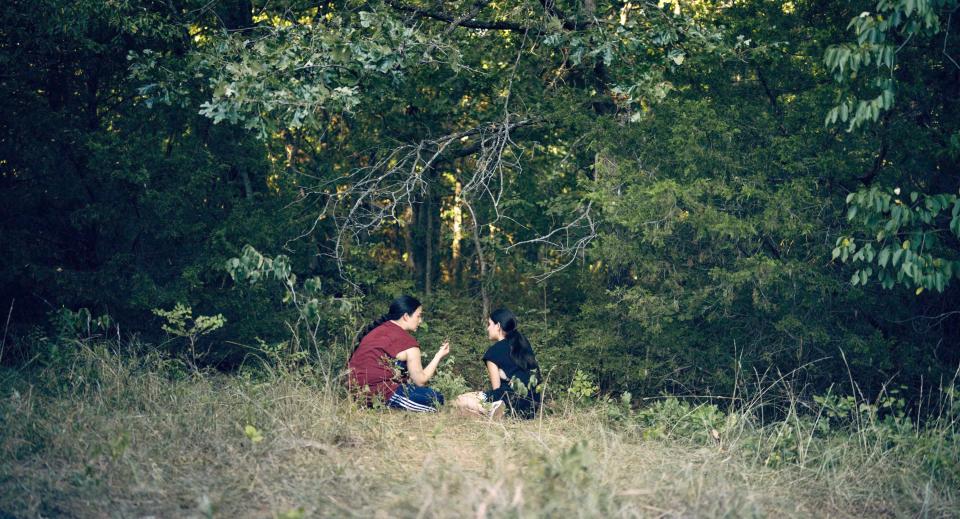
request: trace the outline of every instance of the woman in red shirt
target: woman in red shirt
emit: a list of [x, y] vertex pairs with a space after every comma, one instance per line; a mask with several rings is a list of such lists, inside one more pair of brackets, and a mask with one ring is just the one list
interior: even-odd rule
[[369, 403], [373, 397], [378, 397], [390, 407], [420, 412], [435, 412], [444, 401], [443, 396], [435, 390], [425, 386], [435, 373], [440, 362], [450, 351], [449, 341], [445, 341], [433, 358], [426, 366], [422, 366], [420, 345], [410, 333], [416, 331], [422, 321], [422, 305], [416, 298], [405, 295], [397, 298], [391, 303], [388, 313], [367, 326], [360, 334], [359, 341], [348, 363], [350, 387], [365, 393]]

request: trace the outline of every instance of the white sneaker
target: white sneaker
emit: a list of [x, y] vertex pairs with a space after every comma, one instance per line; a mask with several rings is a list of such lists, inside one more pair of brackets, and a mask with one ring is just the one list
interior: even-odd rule
[[502, 417], [505, 411], [504, 404], [503, 400], [497, 400], [489, 404], [489, 409], [487, 412], [487, 417], [490, 419], [498, 418]]

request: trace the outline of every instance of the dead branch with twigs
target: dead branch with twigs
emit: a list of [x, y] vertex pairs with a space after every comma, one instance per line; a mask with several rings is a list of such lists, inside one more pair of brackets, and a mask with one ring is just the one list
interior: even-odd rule
[[574, 219], [565, 224], [541, 236], [515, 243], [506, 248], [508, 251], [516, 247], [528, 245], [536, 245], [545, 246], [561, 263], [557, 266], [543, 273], [533, 277], [537, 281], [543, 281], [570, 266], [577, 258], [582, 257], [587, 247], [597, 236], [596, 222], [591, 212], [593, 202], [588, 202]]
[[[334, 234], [326, 254], [335, 260], [342, 279], [356, 287], [344, 273], [344, 261], [348, 245], [386, 225], [391, 225], [402, 220], [406, 208], [423, 201], [429, 190], [430, 172], [444, 163], [471, 156], [470, 166], [460, 177], [462, 184], [460, 201], [470, 214], [475, 245], [480, 247], [479, 238], [481, 228], [508, 217], [500, 211], [508, 172], [516, 174], [522, 171], [520, 160], [524, 150], [513, 139], [513, 132], [519, 128], [537, 124], [542, 121], [506, 113], [503, 119], [439, 137], [377, 151], [370, 165], [355, 168], [343, 176], [303, 189], [306, 196], [319, 198], [319, 211], [310, 228], [299, 237], [308, 236], [323, 219], [333, 222]], [[507, 250], [524, 245], [539, 245], [548, 247], [563, 264], [535, 278], [542, 280], [569, 266], [596, 235], [595, 224], [588, 205], [569, 222], [541, 236], [513, 244]], [[477, 210], [480, 204], [486, 205], [493, 214], [489, 222], [481, 222]], [[485, 259], [480, 257], [481, 279], [485, 278], [487, 267]], [[482, 247], [477, 252], [483, 256]]]
[[335, 259], [343, 278], [343, 262], [346, 244], [387, 224], [399, 221], [405, 208], [422, 200], [428, 191], [429, 172], [444, 162], [477, 154], [476, 165], [464, 186], [464, 198], [476, 199], [488, 197], [497, 214], [503, 191], [503, 176], [508, 169], [519, 169], [519, 161], [509, 158], [520, 153], [506, 153], [509, 149], [518, 147], [510, 137], [511, 131], [538, 122], [528, 118], [513, 118], [508, 114], [504, 119], [440, 137], [383, 150], [375, 154], [375, 159], [370, 165], [356, 168], [345, 175], [312, 187], [304, 187], [305, 195], [322, 198], [321, 208], [311, 227], [301, 237], [311, 233], [321, 221], [328, 218], [334, 223], [335, 237], [327, 255]]

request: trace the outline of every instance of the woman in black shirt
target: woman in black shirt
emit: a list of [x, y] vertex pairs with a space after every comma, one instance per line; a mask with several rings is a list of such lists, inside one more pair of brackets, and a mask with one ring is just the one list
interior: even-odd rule
[[487, 351], [481, 359], [485, 361], [490, 381], [490, 389], [486, 391], [467, 393], [459, 396], [454, 405], [463, 412], [494, 417], [502, 416], [506, 411], [520, 418], [532, 418], [539, 407], [540, 396], [537, 386], [539, 382], [539, 367], [530, 343], [517, 328], [517, 318], [509, 309], [502, 308], [493, 312], [488, 320], [487, 332], [489, 340], [496, 341]]

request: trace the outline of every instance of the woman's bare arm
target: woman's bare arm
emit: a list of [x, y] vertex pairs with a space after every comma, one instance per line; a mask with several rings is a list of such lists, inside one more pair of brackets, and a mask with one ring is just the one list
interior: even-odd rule
[[434, 357], [426, 367], [422, 366], [421, 351], [419, 348], [410, 348], [397, 354], [397, 358], [406, 362], [410, 378], [413, 383], [418, 386], [425, 386], [434, 375], [440, 362], [449, 352], [449, 342], [445, 341]]
[[486, 365], [491, 385], [491, 388], [495, 390], [499, 388], [501, 383], [500, 370], [498, 366], [494, 362], [487, 360]]

